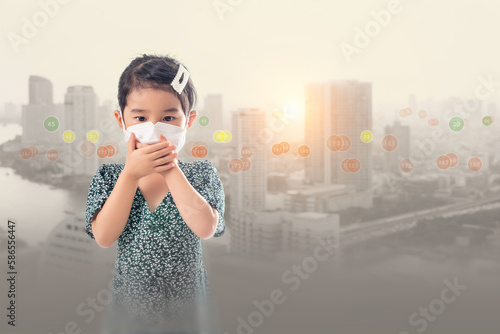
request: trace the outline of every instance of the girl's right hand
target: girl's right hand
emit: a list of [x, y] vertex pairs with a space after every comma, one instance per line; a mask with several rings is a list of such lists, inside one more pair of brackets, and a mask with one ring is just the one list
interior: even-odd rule
[[136, 138], [134, 133], [132, 132], [127, 144], [127, 150], [126, 163], [123, 171], [134, 177], [138, 180], [143, 177], [156, 172], [162, 172], [172, 168], [171, 164], [161, 166], [163, 164], [162, 160], [156, 160], [171, 152], [173, 149], [171, 145], [164, 141], [136, 149]]

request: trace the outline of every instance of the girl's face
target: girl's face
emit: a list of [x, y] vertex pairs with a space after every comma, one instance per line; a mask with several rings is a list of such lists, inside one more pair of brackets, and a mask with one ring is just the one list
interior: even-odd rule
[[[141, 89], [135, 89], [130, 92], [127, 98], [127, 104], [123, 111], [124, 121], [126, 128], [139, 123], [148, 122], [155, 124], [158, 122], [162, 122], [173, 125], [188, 129], [191, 127], [196, 116], [196, 110], [192, 110], [186, 126], [186, 118], [179, 100], [174, 94], [160, 89], [148, 88]], [[121, 115], [119, 110], [115, 110], [114, 114], [120, 127], [123, 128], [121, 120]]]

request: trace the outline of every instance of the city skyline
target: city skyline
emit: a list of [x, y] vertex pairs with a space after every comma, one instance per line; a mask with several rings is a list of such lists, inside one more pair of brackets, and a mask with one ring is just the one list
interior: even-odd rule
[[[470, 130], [479, 130], [478, 126], [481, 122], [481, 117], [488, 115], [495, 116], [498, 111], [498, 105], [490, 99], [481, 102], [477, 97], [475, 102], [471, 97], [466, 99], [456, 98], [440, 101], [429, 99], [421, 101], [413, 94], [409, 94], [407, 105], [411, 105], [413, 109], [404, 108], [392, 111], [392, 116], [374, 115], [373, 108], [370, 113], [373, 120], [373, 124], [365, 117], [361, 117], [367, 123], [353, 131], [349, 130], [351, 140], [354, 139], [354, 146], [359, 145], [355, 138], [364, 130], [371, 130], [376, 135], [381, 135], [385, 126], [392, 126], [397, 123], [414, 129], [421, 136], [425, 127], [430, 131], [435, 131], [425, 123], [435, 118], [446, 124], [446, 116], [461, 115], [465, 121], [470, 122]], [[54, 142], [56, 133], [48, 133], [35, 125], [41, 122], [42, 114], [47, 114], [49, 105], [54, 108], [53, 115], [60, 118], [61, 128], [72, 128], [65, 124], [64, 109], [67, 102], [68, 91], [89, 89], [93, 91], [93, 86], [69, 86], [65, 94], [65, 104], [54, 103], [53, 94], [52, 83], [48, 78], [32, 75], [29, 81], [29, 95], [33, 97], [33, 103], [22, 105], [22, 111], [27, 115], [23, 119], [23, 127], [30, 129], [22, 139], [24, 143], [33, 143], [40, 140], [46, 144]], [[204, 98], [200, 98], [206, 106], [211, 106], [216, 109], [208, 111], [212, 117], [210, 125], [205, 127], [201, 126], [192, 132], [193, 139], [205, 140], [210, 138], [215, 130], [224, 126], [215, 125], [214, 121], [223, 124], [228, 124], [231, 114], [243, 108], [241, 107], [230, 112], [224, 107], [223, 94], [207, 94]], [[85, 110], [89, 110], [86, 119], [97, 113], [105, 118], [98, 121], [75, 122], [80, 126], [85, 123], [87, 128], [98, 128], [107, 122], [114, 122], [112, 111], [114, 104], [107, 101], [100, 105], [96, 104], [100, 97], [94, 92], [95, 100], [89, 108], [81, 106], [79, 114]], [[307, 115], [301, 112], [292, 106], [285, 106], [282, 111], [293, 116], [292, 121], [286, 131], [280, 133], [280, 137], [292, 137], [293, 133], [306, 134], [307, 130], [302, 123], [302, 118], [306, 117], [306, 124], [314, 125], [311, 118], [313, 114]], [[455, 152], [461, 151], [470, 153], [476, 151], [479, 155], [479, 149], [469, 145], [475, 141], [467, 141], [468, 149], [458, 141], [451, 141], [450, 129], [442, 124], [438, 127], [444, 128], [448, 146]], [[341, 106], [342, 112], [335, 116], [336, 120], [340, 122], [335, 127], [327, 131], [332, 135], [337, 131], [344, 132], [351, 126], [353, 119], [349, 121], [340, 121], [339, 114], [345, 117], [350, 113]], [[323, 83], [310, 84], [304, 87], [307, 96], [309, 87], [330, 85], [340, 82], [359, 82], [355, 80], [329, 80]], [[273, 117], [277, 109], [272, 110], [263, 108], [257, 108], [265, 111], [268, 117]], [[205, 108], [199, 108], [199, 116], [203, 116]], [[475, 109], [470, 109], [467, 105], [473, 103]], [[4, 107], [14, 108], [13, 104], [8, 104]], [[319, 144], [314, 139], [311, 143]], [[33, 96], [38, 96], [39, 102]], [[51, 105], [46, 101], [53, 101]], [[44, 96], [44, 89], [47, 91]], [[336, 170], [341, 173], [343, 177], [342, 171]]]
[[[445, 96], [425, 95], [417, 95], [412, 91], [407, 91], [398, 97], [399, 102], [393, 101], [380, 102], [375, 98], [373, 101], [373, 113], [375, 117], [397, 119], [397, 112], [401, 109], [412, 107], [411, 97], [414, 97], [414, 101], [424, 105], [442, 101], [458, 99], [467, 99], [474, 95], [474, 89], [470, 89], [472, 90], [466, 95], [456, 92]], [[323, 81], [319, 80], [307, 82], [303, 82], [303, 91], [299, 94], [300, 98], [293, 97], [283, 100], [282, 104], [273, 102], [260, 104], [256, 103], [248, 105], [238, 104], [230, 107], [226, 100], [224, 105], [227, 117], [231, 111], [241, 108], [259, 108], [271, 110], [275, 110], [279, 108], [286, 108], [297, 111], [297, 116], [302, 118], [305, 112], [306, 100], [306, 87], [311, 85], [337, 81], [368, 81], [353, 77], [349, 78], [327, 78]], [[7, 112], [6, 105], [13, 105], [17, 108], [17, 113], [21, 114], [21, 106], [30, 102], [29, 90], [26, 90], [26, 96], [25, 100], [20, 102], [11, 100], [6, 100], [0, 103], [0, 116]], [[94, 84], [81, 84], [73, 83], [66, 87], [54, 91], [54, 104], [64, 104], [64, 96], [68, 87], [75, 86], [87, 86], [95, 88]], [[118, 104], [118, 99], [114, 96], [104, 97], [96, 91], [97, 98], [100, 104], [111, 103], [115, 109], [119, 109]], [[493, 110], [497, 110], [500, 106], [500, 95], [495, 89], [494, 92], [488, 99], [489, 104], [495, 106]], [[486, 79], [487, 75], [479, 75], [468, 83], [471, 85], [476, 85]], [[222, 92], [207, 91], [205, 95], [197, 94], [201, 97], [207, 97], [215, 95], [220, 95], [227, 96]], [[195, 110], [203, 110], [207, 99], [200, 98]], [[377, 83], [369, 81], [372, 85], [372, 91], [375, 97], [377, 96]], [[437, 114], [442, 114], [444, 108], [434, 106], [433, 111]], [[30, 74], [28, 77], [34, 76], [42, 78], [48, 78], [48, 77], [36, 74]], [[500, 79], [500, 74], [494, 78], [490, 78], [494, 86], [496, 78]], [[414, 112], [426, 107], [421, 107], [415, 106]], [[62, 95], [55, 95], [61, 90]]]

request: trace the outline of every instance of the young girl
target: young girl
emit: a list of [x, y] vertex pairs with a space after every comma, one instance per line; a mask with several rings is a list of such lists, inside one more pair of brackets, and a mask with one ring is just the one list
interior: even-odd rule
[[202, 260], [201, 240], [223, 235], [225, 228], [224, 214], [225, 206], [224, 190], [216, 168], [208, 159], [185, 163], [176, 157], [184, 144], [186, 132], [192, 125], [196, 116], [195, 110], [196, 92], [186, 67], [178, 61], [167, 56], [144, 55], [133, 60], [120, 76], [118, 96], [120, 111], [116, 110], [114, 114], [127, 142], [126, 162], [121, 164], [109, 163], [100, 166], [90, 184], [86, 209], [86, 233], [102, 247], [108, 248], [117, 240], [118, 251], [115, 266], [116, 272], [112, 281], [112, 299], [104, 317], [108, 326], [107, 333], [201, 333], [200, 318], [213, 308], [207, 273]]

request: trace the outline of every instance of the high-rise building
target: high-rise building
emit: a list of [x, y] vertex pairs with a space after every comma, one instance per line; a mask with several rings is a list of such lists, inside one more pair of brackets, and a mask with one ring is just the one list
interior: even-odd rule
[[241, 108], [232, 113], [232, 145], [235, 149], [233, 153], [235, 159], [240, 158], [242, 148], [249, 147], [252, 153], [250, 157], [251, 165], [248, 170], [235, 173], [231, 172], [229, 191], [231, 197], [229, 213], [230, 212], [229, 220], [231, 225], [231, 237], [230, 250], [236, 254], [254, 254], [256, 228], [255, 223], [257, 218], [254, 212], [260, 212], [265, 210], [267, 183], [266, 150], [270, 146], [262, 140], [261, 132], [266, 126], [265, 111], [256, 108], [248, 109]]
[[[323, 83], [309, 84], [306, 89], [306, 104], [305, 135], [306, 143], [310, 148], [310, 153], [306, 161], [306, 169], [305, 182], [309, 184], [321, 184], [325, 185], [336, 184], [354, 185], [357, 191], [369, 191], [372, 187], [372, 145], [377, 144], [372, 142], [366, 143], [360, 140], [360, 136], [363, 131], [372, 129], [372, 90], [371, 83], [354, 80], [340, 80]], [[350, 138], [350, 144], [348, 149], [344, 150], [331, 151], [327, 145], [327, 139], [333, 135], [344, 135]], [[342, 168], [341, 164], [344, 159], [359, 159], [360, 167], [357, 172], [345, 172]]]
[[208, 94], [204, 100], [204, 106], [201, 113], [198, 113], [197, 121], [204, 116], [208, 117], [208, 123], [207, 125], [195, 123], [193, 126], [195, 126], [194, 131], [188, 132], [188, 138], [191, 140], [200, 140], [207, 143], [211, 142], [211, 147], [209, 147], [209, 151], [215, 146], [219, 147], [225, 144], [218, 144], [213, 140], [215, 131], [220, 130], [225, 130], [225, 127], [223, 123], [223, 115], [222, 94]]
[[89, 175], [93, 175], [101, 163], [96, 156], [88, 157], [83, 156], [80, 152], [80, 146], [82, 142], [87, 141], [87, 133], [92, 130], [98, 130], [97, 116], [98, 106], [98, 98], [91, 86], [69, 86], [65, 95], [65, 131], [70, 130], [74, 132], [75, 136], [74, 142], [65, 143], [64, 158], [64, 174], [69, 174], [73, 175], [78, 174]]
[[204, 103], [203, 114], [208, 116], [210, 121], [209, 126], [216, 128], [222, 128], [226, 125], [223, 114], [223, 103], [222, 94], [209, 94], [204, 98]]
[[31, 75], [29, 78], [29, 104], [49, 104], [49, 105], [53, 103], [53, 86], [51, 82], [47, 79], [43, 77]]
[[44, 120], [49, 116], [55, 116], [62, 126], [64, 115], [63, 113], [63, 105], [59, 104], [53, 104], [53, 97], [52, 84], [48, 79], [38, 76], [30, 76], [29, 81], [29, 103], [22, 106], [22, 123], [23, 133], [21, 141], [25, 146], [34, 145], [38, 147], [53, 143], [60, 138], [57, 131], [52, 132], [48, 131], [44, 128]]
[[233, 205], [240, 209], [244, 208], [256, 211], [264, 210], [265, 206], [265, 198], [267, 186], [266, 150], [268, 146], [262, 139], [260, 131], [266, 127], [265, 113], [261, 109], [240, 109], [233, 113], [232, 141], [236, 148], [235, 158], [241, 157], [241, 149], [248, 146], [253, 151], [250, 157], [251, 165], [249, 170], [232, 174], [230, 183]]
[[400, 168], [400, 164], [402, 160], [410, 158], [410, 130], [409, 126], [404, 126], [397, 120], [394, 125], [385, 127], [385, 135], [392, 135], [396, 138], [398, 142], [397, 147], [394, 151], [384, 152], [384, 171], [400, 175], [402, 172]]
[[72, 86], [67, 89], [65, 96], [66, 126], [69, 129], [74, 129], [73, 131], [81, 129], [83, 131], [92, 128], [96, 126], [96, 114], [98, 103], [96, 94], [91, 86]]
[[[208, 152], [204, 158], [212, 161], [218, 165], [221, 161], [220, 157], [225, 155], [221, 153], [225, 149], [229, 149], [230, 144], [225, 142], [218, 143], [214, 139], [215, 132], [219, 130], [227, 130], [224, 124], [222, 98], [222, 94], [208, 94], [204, 100], [204, 105], [201, 110], [197, 109], [197, 117], [193, 125], [187, 133], [186, 140], [186, 148], [180, 151], [179, 159], [188, 161], [194, 158], [190, 150], [193, 146], [189, 145], [192, 143], [195, 145], [203, 144], [207, 146]], [[204, 123], [201, 119], [206, 117], [208, 118], [208, 124]]]

